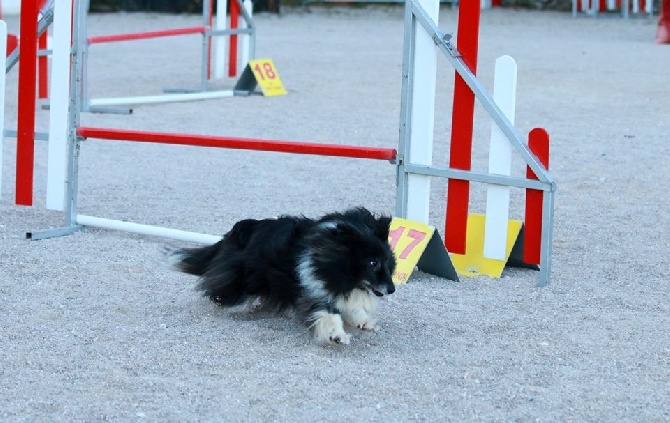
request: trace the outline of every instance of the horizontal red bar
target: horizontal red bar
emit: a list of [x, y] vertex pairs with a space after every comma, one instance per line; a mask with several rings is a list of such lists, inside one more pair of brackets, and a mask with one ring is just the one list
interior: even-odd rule
[[279, 152], [298, 154], [303, 154], [383, 160], [395, 160], [397, 153], [396, 149], [344, 145], [256, 139], [182, 134], [147, 132], [103, 128], [79, 127], [76, 135], [89, 138], [170, 144], [236, 149]]
[[208, 29], [204, 26], [199, 26], [197, 27], [190, 27], [166, 30], [146, 32], [113, 35], [90, 37], [88, 39], [89, 44], [96, 44], [109, 42], [113, 42], [135, 40], [155, 38], [180, 35], [193, 34], [203, 34]]

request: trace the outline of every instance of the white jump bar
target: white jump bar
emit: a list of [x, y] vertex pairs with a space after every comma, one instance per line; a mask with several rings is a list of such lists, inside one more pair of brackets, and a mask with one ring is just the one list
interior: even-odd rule
[[229, 90], [223, 91], [212, 91], [188, 93], [182, 93], [166, 94], [151, 96], [137, 96], [127, 97], [91, 99], [88, 104], [92, 107], [109, 106], [118, 106], [140, 104], [152, 104], [168, 102], [190, 101], [222, 98], [234, 96], [234, 91]]
[[160, 237], [189, 242], [193, 242], [203, 244], [214, 244], [220, 240], [221, 236], [212, 235], [167, 228], [124, 221], [101, 218], [84, 215], [76, 215], [76, 222], [78, 225], [105, 229], [122, 231], [136, 234]]

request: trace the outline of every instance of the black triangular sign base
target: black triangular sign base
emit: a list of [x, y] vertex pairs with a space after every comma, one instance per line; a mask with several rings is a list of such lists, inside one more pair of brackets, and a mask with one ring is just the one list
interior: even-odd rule
[[436, 229], [419, 260], [417, 266], [420, 271], [454, 281], [460, 281], [442, 240]]
[[255, 76], [249, 64], [247, 64], [244, 69], [234, 88], [234, 92], [245, 92], [249, 93], [255, 90], [258, 84]]
[[528, 264], [523, 261], [524, 235], [524, 225], [522, 225], [519, 234], [511, 251], [509, 257], [507, 261], [506, 266], [510, 267], [523, 268], [535, 270], [540, 270], [539, 266], [535, 264]]

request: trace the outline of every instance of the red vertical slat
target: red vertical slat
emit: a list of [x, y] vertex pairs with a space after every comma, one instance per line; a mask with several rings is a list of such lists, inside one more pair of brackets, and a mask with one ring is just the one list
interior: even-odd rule
[[[456, 74], [455, 81], [452, 117], [452, 129], [450, 151], [450, 167], [456, 169], [471, 170], [471, 159], [474, 107], [475, 96], [460, 75]], [[465, 254], [467, 220], [469, 201], [469, 181], [451, 179], [448, 183], [445, 229], [445, 244], [448, 251], [459, 254]], [[476, 74], [478, 47], [478, 39], [480, 15], [480, 1], [460, 1], [459, 7], [457, 48], [461, 55], [464, 62], [472, 72]]]
[[[229, 71], [228, 76], [232, 78], [237, 75], [237, 56], [238, 36], [233, 34], [229, 37], [230, 41], [229, 56]], [[236, 0], [231, 0], [230, 5], [230, 29], [238, 29], [239, 17], [240, 10], [239, 5]]]
[[[48, 56], [42, 56], [38, 58], [39, 76], [39, 88], [38, 95], [40, 99], [44, 99], [48, 97]], [[45, 51], [48, 47], [47, 42], [47, 32], [45, 31], [39, 38], [38, 44], [39, 50]]]
[[38, 9], [36, 1], [25, 1], [21, 2], [20, 25], [19, 61], [18, 80], [19, 87], [18, 110], [17, 143], [16, 186], [16, 204], [30, 206], [33, 200], [34, 146], [35, 107], [36, 99], [37, 37], [37, 17]]
[[[542, 231], [543, 190], [526, 189], [526, 200], [523, 261], [528, 264], [540, 264], [541, 239]], [[549, 167], [549, 136], [545, 129], [541, 128], [534, 128], [529, 134], [528, 144], [529, 148], [547, 170]], [[527, 166], [526, 178], [531, 179], [538, 179], [534, 172]]]

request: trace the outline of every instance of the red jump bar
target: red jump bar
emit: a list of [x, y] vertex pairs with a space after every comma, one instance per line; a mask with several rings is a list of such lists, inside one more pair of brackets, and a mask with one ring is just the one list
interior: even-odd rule
[[180, 35], [193, 34], [203, 34], [208, 29], [204, 26], [198, 26], [196, 27], [190, 27], [166, 30], [146, 32], [113, 35], [89, 37], [88, 40], [89, 44], [97, 44], [102, 43], [135, 40], [155, 38]]
[[371, 147], [330, 144], [297, 142], [293, 141], [268, 140], [244, 138], [165, 133], [132, 131], [106, 128], [78, 127], [77, 135], [88, 138], [169, 144], [235, 149], [266, 151], [327, 156], [373, 159], [380, 160], [394, 160], [397, 155], [396, 149]]

